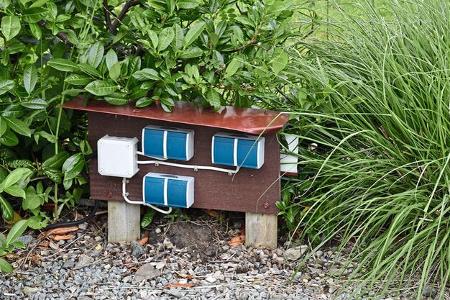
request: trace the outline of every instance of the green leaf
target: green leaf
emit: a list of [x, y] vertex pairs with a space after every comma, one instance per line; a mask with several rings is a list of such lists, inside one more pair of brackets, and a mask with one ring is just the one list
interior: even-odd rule
[[53, 144], [57, 142], [57, 140], [56, 136], [45, 131], [38, 131], [40, 132], [35, 132], [35, 139], [37, 134], [38, 137], [42, 137], [48, 141]]
[[186, 59], [188, 59], [202, 56], [203, 52], [203, 50], [198, 47], [194, 46], [196, 47], [191, 47], [187, 49], [182, 51], [179, 55], [179, 58]]
[[35, 0], [31, 6], [30, 6], [31, 8], [36, 7], [40, 7], [44, 5], [50, 1], [48, 0]]
[[56, 59], [49, 60], [47, 64], [51, 67], [57, 70], [67, 72], [73, 72], [78, 70], [79, 69], [77, 64], [67, 59], [58, 58]]
[[21, 102], [20, 104], [24, 107], [34, 110], [42, 110], [46, 108], [48, 104], [44, 99], [36, 98], [25, 102]]
[[66, 77], [65, 82], [76, 86], [84, 86], [91, 82], [92, 80], [91, 78], [85, 75], [79, 74], [70, 74], [70, 75]]
[[86, 91], [82, 89], [66, 89], [64, 90], [63, 90], [62, 94], [65, 95], [72, 97], [75, 97], [84, 92]]
[[239, 58], [235, 57], [236, 58], [233, 58], [226, 68], [224, 78], [228, 78], [232, 76], [238, 71], [242, 64]]
[[78, 69], [82, 72], [90, 76], [100, 78], [102, 77], [102, 75], [97, 69], [90, 65], [85, 63], [81, 63], [79, 64], [78, 65]]
[[69, 154], [68, 153], [63, 151], [56, 154], [44, 161], [43, 165], [42, 163], [42, 168], [45, 170], [53, 169], [56, 170], [60, 170], [63, 164], [67, 159], [69, 156]]
[[0, 118], [0, 137], [5, 133], [8, 128], [6, 121], [7, 120], [4, 120], [1, 116]]
[[24, 189], [19, 186], [20, 185], [14, 184], [16, 185], [13, 185], [4, 189], [4, 193], [5, 192], [10, 195], [14, 197], [26, 198], [25, 197], [26, 195]]
[[8, 128], [2, 136], [0, 136], [0, 144], [2, 144], [6, 146], [12, 147], [17, 145], [19, 141], [17, 135], [11, 130], [9, 129]]
[[14, 224], [14, 225], [10, 230], [6, 238], [5, 244], [8, 246], [15, 242], [20, 236], [24, 233], [28, 226], [28, 221], [26, 220], [21, 220]]
[[28, 25], [33, 36], [34, 37], [38, 40], [40, 40], [42, 37], [42, 31], [39, 25], [35, 23], [29, 23]]
[[186, 48], [194, 42], [199, 36], [204, 29], [206, 24], [202, 21], [194, 21], [196, 22], [192, 23], [189, 30], [186, 34], [184, 41], [184, 48]]
[[32, 210], [38, 208], [42, 203], [42, 199], [36, 192], [32, 187], [29, 187], [26, 192], [26, 196], [22, 202], [22, 208], [25, 210]]
[[183, 47], [184, 35], [183, 29], [177, 24], [175, 24], [174, 27], [175, 35], [174, 44], [174, 48], [177, 50], [181, 49]]
[[0, 271], [4, 273], [10, 273], [14, 270], [13, 269], [10, 263], [9, 263], [4, 259], [0, 257]]
[[44, 175], [48, 177], [51, 180], [56, 183], [61, 183], [62, 181], [62, 173], [56, 170], [51, 169], [47, 169], [43, 171]]
[[88, 84], [85, 88], [86, 91], [94, 95], [99, 96], [105, 96], [110, 95], [115, 92], [118, 88], [117, 84], [113, 82], [106, 80], [97, 80]]
[[48, 223], [48, 218], [45, 218], [40, 215], [35, 215], [37, 216], [33, 216], [28, 219], [28, 226], [32, 229], [36, 230], [41, 229], [46, 227]]
[[108, 70], [111, 70], [112, 66], [118, 62], [118, 58], [116, 52], [112, 49], [110, 49], [106, 54], [105, 59]]
[[84, 167], [84, 157], [80, 152], [69, 157], [64, 163], [62, 167], [62, 170], [64, 174], [64, 180], [70, 180], [74, 178], [80, 174]]
[[0, 0], [0, 9], [6, 9], [10, 4], [11, 3], [10, 0]]
[[4, 118], [8, 124], [9, 128], [10, 128], [18, 134], [30, 137], [31, 135], [31, 131], [29, 127], [26, 123], [21, 120], [11, 117], [4, 117]]
[[173, 40], [175, 36], [175, 35], [174, 31], [172, 27], [167, 27], [169, 28], [165, 28], [160, 32], [159, 37], [159, 39], [158, 50], [161, 51], [165, 50], [171, 43]]
[[193, 9], [199, 6], [201, 2], [197, 0], [179, 0], [181, 1], [177, 1], [177, 5], [179, 9]]
[[2, 95], [9, 91], [13, 89], [15, 84], [14, 85], [14, 81], [10, 80], [0, 80], [0, 95]]
[[38, 76], [36, 67], [33, 66], [35, 65], [29, 65], [24, 71], [23, 81], [24, 83], [24, 87], [28, 94], [30, 94], [34, 89], [38, 79]]
[[25, 180], [27, 178], [33, 173], [30, 169], [26, 168], [18, 168], [9, 173], [9, 174], [5, 179], [4, 181], [0, 183], [0, 190], [4, 190], [16, 184], [21, 181]]
[[148, 106], [153, 102], [152, 99], [151, 99], [147, 97], [144, 97], [140, 98], [140, 99], [136, 101], [136, 107], [141, 108]]
[[284, 69], [288, 65], [289, 59], [289, 58], [286, 52], [283, 51], [278, 55], [271, 61], [271, 67], [275, 74], [277, 74]]
[[147, 210], [143, 217], [142, 218], [141, 223], [141, 227], [144, 228], [145, 228], [151, 224], [153, 220], [155, 214], [155, 210], [151, 209], [147, 209]]
[[121, 94], [117, 93], [113, 93], [113, 94], [104, 98], [107, 103], [114, 105], [124, 105], [128, 103], [128, 99], [126, 95]]
[[116, 62], [109, 70], [109, 77], [114, 80], [116, 80], [120, 77], [121, 73], [122, 62]]
[[4, 16], [1, 21], [1, 30], [6, 40], [7, 41], [8, 41], [15, 37], [20, 32], [21, 28], [20, 20], [19, 17], [15, 16]]
[[152, 43], [152, 44], [155, 50], [156, 49], [157, 49], [159, 41], [157, 34], [153, 31], [152, 30], [148, 30], [148, 34]]
[[136, 79], [140, 81], [151, 80], [159, 80], [160, 78], [158, 73], [156, 70], [149, 68], [145, 68], [143, 69], [138, 71], [133, 74], [132, 76]]
[[87, 52], [87, 63], [95, 68], [97, 68], [101, 62], [102, 59], [104, 54], [104, 46], [99, 42], [97, 42], [89, 48]]
[[210, 88], [207, 93], [206, 96], [207, 96], [206, 99], [209, 104], [215, 109], [218, 110], [221, 106], [221, 98], [220, 94], [215, 90], [216, 89]]
[[14, 211], [10, 203], [0, 195], [0, 207], [2, 211], [2, 218], [5, 220], [10, 221], [12, 220], [14, 215]]

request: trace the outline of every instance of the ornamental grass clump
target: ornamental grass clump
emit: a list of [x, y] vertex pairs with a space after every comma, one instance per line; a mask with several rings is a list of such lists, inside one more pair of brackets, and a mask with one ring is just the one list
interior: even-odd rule
[[305, 90], [305, 101], [321, 102], [320, 112], [303, 112], [290, 102], [286, 101], [286, 108], [296, 111], [301, 115], [299, 125], [295, 129], [306, 147], [300, 151], [302, 179], [288, 187], [297, 196], [292, 199], [283, 199], [283, 213], [296, 218], [297, 230], [319, 246], [333, 240], [340, 240], [343, 246], [349, 246], [358, 262], [359, 283], [385, 290], [412, 288], [418, 299], [432, 291], [441, 299], [449, 289], [450, 255], [450, 6], [447, 1], [391, 1], [389, 17], [384, 17], [369, 5], [365, 6], [365, 17], [356, 19], [344, 14], [345, 22], [333, 29], [329, 41], [313, 43], [310, 49], [311, 60], [307, 62], [300, 58], [297, 64], [297, 75]]

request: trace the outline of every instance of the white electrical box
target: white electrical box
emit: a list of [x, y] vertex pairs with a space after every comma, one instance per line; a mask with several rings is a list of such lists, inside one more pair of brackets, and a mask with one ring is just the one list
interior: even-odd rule
[[134, 176], [139, 171], [137, 161], [137, 148], [138, 138], [132, 138], [116, 137], [107, 135], [98, 140], [97, 144], [98, 162], [98, 171], [100, 175], [107, 176], [130, 178]]

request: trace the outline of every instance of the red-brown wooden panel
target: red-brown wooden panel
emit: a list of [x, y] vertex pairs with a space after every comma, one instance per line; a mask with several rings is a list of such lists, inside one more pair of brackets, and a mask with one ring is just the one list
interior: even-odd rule
[[[275, 204], [280, 198], [280, 148], [275, 133], [265, 133], [265, 162], [262, 168], [258, 170], [242, 168], [234, 177], [225, 173], [203, 170], [197, 172], [193, 170], [167, 166], [139, 165], [140, 171], [130, 181], [127, 187], [131, 200], [142, 200], [142, 177], [149, 172], [163, 173], [195, 177], [195, 201], [193, 207], [210, 209], [275, 214], [277, 210]], [[189, 128], [195, 130], [194, 157], [185, 164], [202, 165], [211, 165], [211, 139], [213, 134], [224, 130], [210, 127], [183, 125], [132, 117], [90, 112], [88, 116], [89, 120], [89, 140], [95, 151], [94, 157], [90, 162], [90, 180], [91, 198], [101, 200], [114, 200], [123, 201], [121, 194], [121, 178], [109, 177], [99, 175], [97, 168], [96, 150], [97, 140], [107, 134], [112, 136], [129, 137], [137, 137], [140, 141], [142, 128], [148, 125], [154, 125], [175, 126], [181, 128]], [[140, 157], [141, 161], [146, 158]]]
[[88, 101], [82, 98], [76, 98], [64, 104], [65, 108], [92, 112], [148, 119], [148, 120], [163, 121], [230, 130], [253, 134], [257, 134], [275, 132], [281, 130], [288, 121], [288, 115], [274, 111], [259, 109], [250, 109], [236, 108], [229, 106], [223, 108], [220, 112], [216, 112], [210, 109], [201, 108], [185, 102], [176, 102], [173, 111], [168, 113], [156, 106], [152, 106], [144, 108], [136, 108], [130, 105], [120, 106], [113, 106], [104, 101], [92, 100]]

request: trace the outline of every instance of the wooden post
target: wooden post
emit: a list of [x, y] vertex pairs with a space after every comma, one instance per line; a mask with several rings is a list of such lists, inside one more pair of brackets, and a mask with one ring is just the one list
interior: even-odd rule
[[245, 219], [246, 224], [245, 229], [245, 240], [247, 246], [257, 247], [268, 248], [272, 249], [277, 247], [277, 215], [269, 214], [265, 214], [251, 213], [247, 212]]
[[123, 201], [108, 201], [108, 241], [111, 242], [132, 241], [137, 241], [140, 237], [140, 205], [135, 205], [127, 203]]

